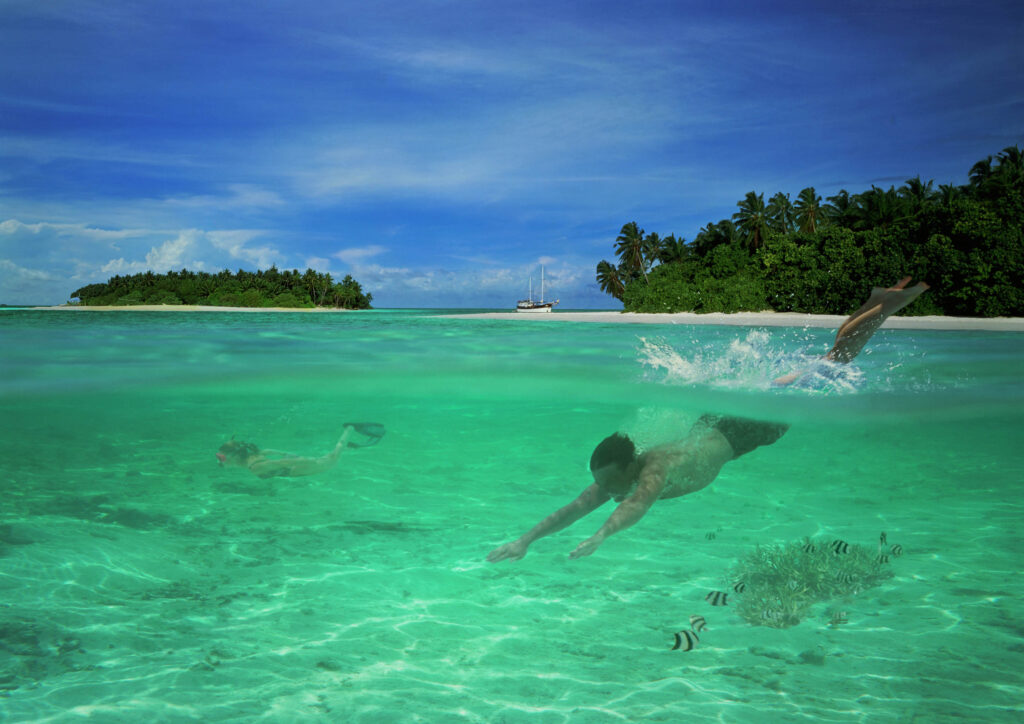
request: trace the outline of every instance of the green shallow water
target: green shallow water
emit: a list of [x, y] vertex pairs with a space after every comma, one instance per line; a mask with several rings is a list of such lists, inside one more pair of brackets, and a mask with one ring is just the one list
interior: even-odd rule
[[[10, 721], [176, 721], [515, 722], [1019, 721], [1024, 697], [1022, 546], [1023, 337], [1013, 334], [881, 331], [851, 370], [803, 389], [774, 390], [766, 381], [831, 343], [827, 330], [535, 323], [443, 318], [415, 310], [341, 314], [4, 312], [0, 318], [0, 717]], [[708, 410], [790, 422], [793, 428], [778, 442], [728, 464], [713, 485], [690, 497], [658, 503], [638, 525], [608, 540], [590, 559], [568, 560], [569, 552], [598, 528], [611, 506], [532, 546], [522, 561], [487, 564], [486, 555], [574, 497], [589, 483], [586, 467], [593, 445], [617, 428], [662, 439]], [[795, 628], [750, 626], [729, 607], [710, 607], [704, 596], [729, 585], [728, 570], [753, 547], [816, 537], [874, 546], [881, 530], [905, 548], [884, 584], [819, 606]], [[347, 452], [335, 470], [308, 478], [265, 480], [215, 464], [217, 446], [232, 436], [305, 455], [324, 454], [350, 419], [382, 422], [389, 432], [378, 446]], [[675, 632], [687, 627], [691, 613], [705, 615], [709, 627], [693, 652], [669, 651]], [[846, 611], [849, 623], [829, 627], [829, 614]]]

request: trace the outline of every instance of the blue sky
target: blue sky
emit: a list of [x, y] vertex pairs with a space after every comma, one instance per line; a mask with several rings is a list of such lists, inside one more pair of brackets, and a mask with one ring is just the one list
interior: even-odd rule
[[148, 269], [312, 268], [358, 279], [382, 307], [510, 306], [544, 264], [550, 290], [568, 308], [616, 307], [594, 284], [594, 266], [613, 257], [613, 241], [624, 222], [691, 240], [703, 224], [730, 216], [746, 191], [792, 193], [811, 185], [823, 196], [901, 182], [916, 174], [939, 183], [965, 183], [972, 163], [1024, 140], [1024, 2], [688, 2], [315, 1], [255, 2], [108, 0], [0, 0], [0, 302], [61, 303], [80, 285]]

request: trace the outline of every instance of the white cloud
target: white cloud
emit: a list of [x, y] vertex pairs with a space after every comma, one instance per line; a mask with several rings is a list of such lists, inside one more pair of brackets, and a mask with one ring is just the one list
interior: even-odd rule
[[151, 229], [102, 229], [80, 223], [58, 223], [52, 222], [24, 223], [17, 219], [0, 220], [0, 253], [6, 261], [0, 265], [0, 302], [28, 300], [37, 303], [62, 303], [70, 291], [84, 284], [106, 281], [110, 276], [146, 272], [164, 273], [183, 268], [199, 271], [213, 271], [226, 268], [267, 268], [273, 264], [282, 265], [288, 259], [276, 246], [257, 242], [265, 231], [244, 229], [209, 231], [193, 228], [170, 231]]
[[20, 233], [39, 235], [47, 232], [51, 232], [61, 236], [71, 236], [96, 240], [117, 240], [150, 233], [150, 231], [127, 229], [112, 230], [99, 228], [77, 223], [61, 223], [43, 222], [27, 224], [15, 219], [8, 219], [0, 223], [0, 234], [14, 235]]
[[246, 184], [229, 184], [226, 188], [228, 193], [220, 195], [198, 195], [182, 197], [172, 197], [162, 200], [163, 204], [169, 207], [177, 207], [194, 210], [201, 209], [211, 209], [222, 210], [227, 209], [279, 207], [285, 203], [282, 197], [276, 192], [258, 186]]
[[24, 280], [45, 281], [51, 281], [57, 279], [53, 275], [45, 271], [26, 268], [18, 265], [12, 261], [7, 259], [0, 259], [0, 268], [5, 275], [10, 274]]
[[152, 247], [143, 261], [127, 262], [123, 257], [111, 260], [101, 267], [100, 271], [109, 275], [138, 273], [148, 271], [159, 273], [186, 268], [197, 270], [205, 269], [203, 262], [193, 259], [189, 262], [187, 255], [194, 251], [201, 236], [201, 232], [194, 230], [183, 231], [177, 238], [165, 242], [157, 247]]
[[318, 271], [325, 272], [330, 271], [331, 262], [328, 258], [311, 256], [306, 258], [302, 265], [303, 268], [313, 269]]
[[206, 232], [207, 237], [214, 247], [227, 252], [232, 259], [240, 260], [264, 269], [276, 264], [284, 262], [285, 257], [276, 247], [265, 245], [256, 247], [246, 246], [252, 239], [262, 236], [265, 232], [254, 230], [232, 230], [228, 231], [214, 231]]
[[[387, 267], [376, 264], [353, 264], [351, 272], [367, 290], [374, 294], [375, 303], [384, 306], [414, 306], [437, 307], [477, 306], [506, 307], [525, 297], [532, 275], [535, 298], [540, 295], [540, 263], [527, 263], [521, 265], [496, 267], [487, 265], [461, 269], [440, 268]], [[559, 298], [576, 307], [615, 306], [597, 293], [593, 275], [593, 265], [589, 260], [542, 257], [545, 268], [545, 299]]]
[[53, 304], [65, 302], [71, 288], [65, 280], [48, 271], [26, 267], [16, 263], [9, 259], [0, 259], [0, 303], [13, 304]]
[[387, 248], [379, 245], [371, 245], [364, 247], [354, 247], [341, 250], [331, 255], [349, 265], [358, 265], [364, 260], [378, 255], [387, 251]]

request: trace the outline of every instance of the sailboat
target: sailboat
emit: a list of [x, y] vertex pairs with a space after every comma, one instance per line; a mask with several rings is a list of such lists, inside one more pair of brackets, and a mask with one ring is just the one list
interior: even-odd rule
[[544, 267], [541, 268], [541, 284], [540, 301], [535, 301], [532, 297], [532, 276], [530, 277], [529, 290], [529, 295], [527, 299], [518, 301], [516, 311], [520, 313], [550, 313], [553, 306], [559, 304], [558, 300], [551, 302], [544, 302]]

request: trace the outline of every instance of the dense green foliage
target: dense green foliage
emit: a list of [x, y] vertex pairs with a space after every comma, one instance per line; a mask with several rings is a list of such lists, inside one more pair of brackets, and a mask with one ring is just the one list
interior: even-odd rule
[[972, 166], [966, 186], [941, 185], [938, 189], [916, 176], [899, 188], [875, 188], [853, 196], [844, 190], [823, 202], [813, 188], [804, 188], [792, 203], [788, 194], [777, 193], [765, 203], [763, 194], [748, 192], [731, 219], [707, 224], [690, 244], [684, 240], [645, 233], [634, 221], [623, 226], [614, 248], [620, 263], [601, 262], [597, 266], [597, 280], [602, 290], [623, 301], [626, 312], [725, 312], [770, 310], [844, 315], [863, 300], [872, 286], [887, 285], [908, 274], [931, 285], [932, 290], [907, 309], [913, 314], [945, 314], [963, 316], [1024, 316], [1024, 155], [1013, 146]]
[[363, 292], [360, 284], [349, 275], [337, 283], [327, 274], [308, 269], [302, 274], [298, 270], [280, 271], [273, 266], [265, 271], [250, 272], [239, 270], [236, 274], [226, 270], [214, 274], [184, 270], [162, 274], [147, 272], [129, 276], [114, 276], [105, 283], [91, 284], [74, 291], [70, 296], [79, 299], [81, 304], [93, 306], [164, 305], [198, 305], [240, 307], [272, 307], [295, 308], [329, 307], [348, 309], [369, 309], [373, 294]]

